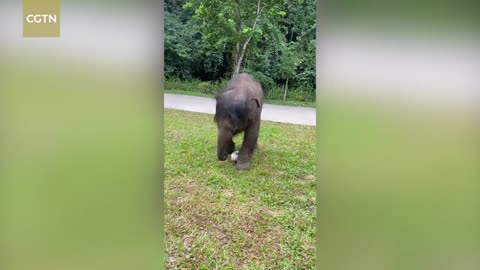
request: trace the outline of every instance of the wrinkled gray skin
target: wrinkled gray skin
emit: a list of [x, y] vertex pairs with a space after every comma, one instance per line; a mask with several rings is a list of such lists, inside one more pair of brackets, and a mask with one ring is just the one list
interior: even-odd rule
[[240, 170], [246, 170], [250, 168], [252, 156], [256, 147], [259, 133], [262, 107], [263, 107], [264, 95], [261, 85], [252, 77], [247, 74], [243, 73], [238, 75], [230, 81], [225, 91], [216, 95], [216, 110], [215, 119], [218, 129], [217, 154], [219, 160], [223, 161], [227, 159], [229, 154], [235, 152], [235, 145], [232, 139], [237, 134], [244, 132], [244, 136], [243, 143], [239, 151], [239, 155], [236, 164], [236, 168]]

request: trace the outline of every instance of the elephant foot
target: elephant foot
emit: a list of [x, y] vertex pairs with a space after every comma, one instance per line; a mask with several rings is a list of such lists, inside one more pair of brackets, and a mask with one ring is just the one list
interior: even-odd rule
[[247, 170], [251, 167], [251, 163], [249, 162], [239, 162], [239, 160], [236, 164], [236, 168], [239, 170]]

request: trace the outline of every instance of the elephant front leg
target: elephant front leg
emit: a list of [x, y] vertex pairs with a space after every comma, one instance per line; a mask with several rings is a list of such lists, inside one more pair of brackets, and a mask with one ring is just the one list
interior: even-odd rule
[[252, 126], [245, 131], [243, 144], [239, 152], [239, 154], [236, 165], [236, 168], [240, 170], [248, 170], [251, 166], [251, 159], [253, 155], [253, 153], [257, 144], [259, 129], [259, 123]]

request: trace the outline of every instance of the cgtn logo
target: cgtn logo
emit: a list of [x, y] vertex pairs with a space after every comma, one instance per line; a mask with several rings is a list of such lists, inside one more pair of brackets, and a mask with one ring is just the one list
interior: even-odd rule
[[23, 15], [22, 19], [23, 23], [23, 37], [60, 37], [61, 14], [60, 5], [60, 0], [23, 0]]
[[57, 22], [57, 15], [55, 14], [27, 14], [26, 17], [26, 22], [30, 24], [49, 24], [53, 23], [56, 24]]

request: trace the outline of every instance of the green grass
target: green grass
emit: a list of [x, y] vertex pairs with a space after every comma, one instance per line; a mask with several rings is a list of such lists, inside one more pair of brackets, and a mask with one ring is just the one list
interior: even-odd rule
[[[219, 162], [216, 156], [216, 126], [211, 115], [169, 110], [165, 110], [165, 174], [167, 261], [167, 269], [314, 269], [315, 255], [315, 129], [311, 127], [262, 122], [258, 149], [252, 161], [252, 169], [244, 172], [237, 171], [231, 161]], [[234, 139], [238, 148], [241, 144], [241, 136]]]
[[[317, 105], [316, 104], [315, 102], [311, 102], [291, 101], [276, 100], [270, 99], [266, 99], [264, 103], [278, 105], [294, 106], [309, 107], [313, 108]], [[194, 96], [205, 97], [213, 98], [213, 95], [195, 91], [175, 90], [164, 90], [164, 93], [166, 93], [184, 95]]]

